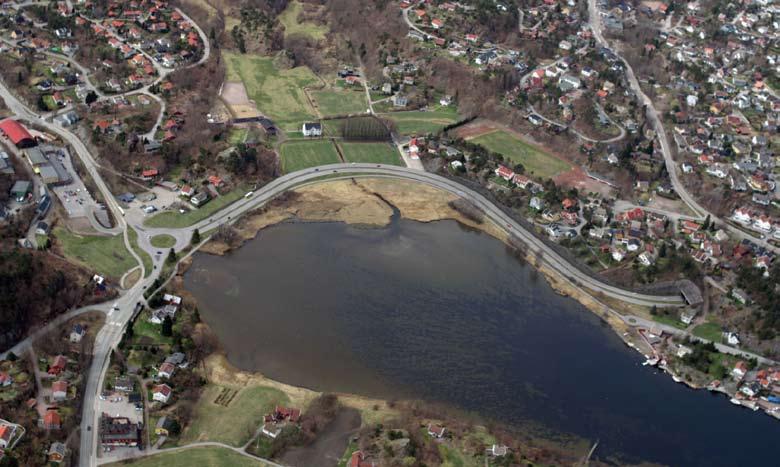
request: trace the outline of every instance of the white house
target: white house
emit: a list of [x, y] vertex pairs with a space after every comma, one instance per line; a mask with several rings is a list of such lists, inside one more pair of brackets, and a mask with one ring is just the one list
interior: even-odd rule
[[739, 223], [748, 224], [752, 223], [752, 213], [749, 209], [745, 208], [736, 208], [733, 214], [733, 219]]
[[54, 401], [64, 401], [67, 397], [68, 385], [67, 381], [61, 380], [52, 383], [52, 397]]
[[175, 371], [175, 365], [169, 362], [164, 362], [160, 367], [157, 374], [158, 378], [171, 378]]
[[655, 255], [647, 251], [645, 251], [639, 255], [639, 260], [642, 265], [647, 267], [655, 263]]
[[697, 105], [698, 101], [698, 97], [695, 95], [688, 95], [686, 98], [686, 102], [689, 107], [694, 107]]
[[540, 211], [544, 209], [544, 201], [540, 198], [535, 196], [533, 197], [532, 197], [529, 203], [530, 207], [538, 211]]
[[428, 434], [431, 436], [435, 438], [442, 438], [444, 435], [446, 431], [445, 427], [440, 425], [429, 424], [428, 429]]
[[615, 248], [611, 250], [611, 255], [614, 260], [618, 262], [622, 261], [625, 257], [625, 253], [622, 249], [618, 248]]
[[753, 221], [753, 227], [760, 230], [768, 232], [772, 229], [771, 221], [768, 216], [763, 215]]
[[322, 135], [322, 127], [320, 123], [307, 122], [302, 125], [302, 132], [305, 137], [314, 137]]
[[80, 324], [75, 324], [73, 327], [69, 336], [70, 343], [79, 343], [82, 339], [86, 332], [85, 327]]
[[161, 384], [154, 387], [153, 392], [153, 400], [163, 403], [167, 403], [170, 398], [172, 394], [172, 389], [166, 384]]
[[740, 344], [740, 340], [738, 334], [737, 334], [733, 332], [724, 332], [723, 335], [729, 345], [735, 345], [735, 346]]

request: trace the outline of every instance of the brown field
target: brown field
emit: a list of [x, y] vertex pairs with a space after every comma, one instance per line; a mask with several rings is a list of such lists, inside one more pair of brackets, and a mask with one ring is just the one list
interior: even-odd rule
[[254, 102], [249, 99], [246, 88], [242, 82], [225, 82], [220, 96], [230, 112], [236, 118], [246, 118], [255, 117], [260, 115]]

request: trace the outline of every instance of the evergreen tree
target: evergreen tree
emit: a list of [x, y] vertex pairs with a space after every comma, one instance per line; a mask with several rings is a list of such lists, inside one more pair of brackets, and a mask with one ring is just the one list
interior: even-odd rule
[[192, 245], [196, 245], [200, 243], [201, 241], [201, 237], [199, 231], [200, 230], [196, 228], [193, 232], [192, 234], [191, 243]]
[[170, 316], [166, 316], [163, 321], [162, 324], [161, 335], [165, 337], [169, 337], [172, 336], [173, 332], [173, 322]]

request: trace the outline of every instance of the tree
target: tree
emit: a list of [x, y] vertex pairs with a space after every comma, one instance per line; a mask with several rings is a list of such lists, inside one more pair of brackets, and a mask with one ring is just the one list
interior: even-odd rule
[[171, 248], [166, 259], [166, 263], [170, 264], [174, 264], [175, 263], [177, 259], [176, 254], [173, 248]]
[[90, 91], [85, 97], [85, 102], [88, 106], [89, 105], [95, 102], [98, 98], [97, 94], [93, 91]]
[[191, 243], [192, 245], [196, 245], [200, 243], [201, 241], [200, 232], [199, 234], [199, 229], [196, 228], [193, 232], [192, 234]]
[[170, 316], [166, 316], [163, 321], [162, 323], [161, 334], [162, 336], [169, 337], [173, 335], [173, 322]]

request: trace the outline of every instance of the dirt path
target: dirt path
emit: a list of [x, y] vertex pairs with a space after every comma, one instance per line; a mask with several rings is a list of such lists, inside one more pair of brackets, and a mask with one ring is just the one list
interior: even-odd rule
[[292, 448], [285, 453], [280, 460], [283, 465], [335, 465], [344, 453], [348, 445], [350, 438], [361, 427], [361, 418], [358, 410], [351, 409], [342, 409], [325, 429], [319, 433], [315, 442], [307, 446]]

